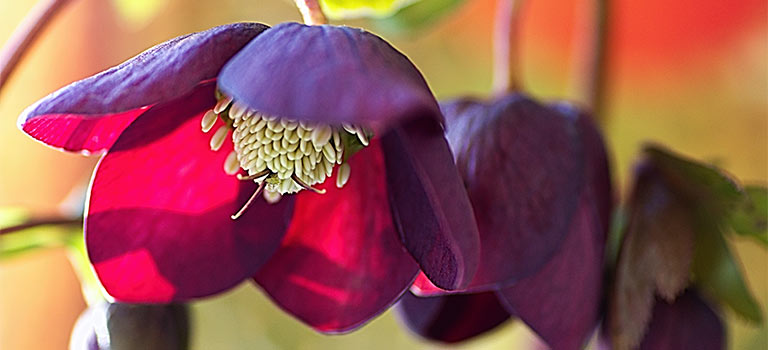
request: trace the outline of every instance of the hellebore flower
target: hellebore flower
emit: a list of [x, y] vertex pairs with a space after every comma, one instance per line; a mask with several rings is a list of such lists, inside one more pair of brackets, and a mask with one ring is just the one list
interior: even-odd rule
[[[377, 36], [358, 29], [285, 23], [271, 28], [255, 23], [235, 23], [180, 37], [157, 46], [116, 67], [70, 85], [46, 97], [24, 111], [18, 124], [29, 135], [51, 146], [74, 152], [105, 152], [93, 175], [84, 230], [90, 259], [105, 290], [119, 302], [168, 302], [213, 295], [251, 277], [284, 309], [321, 332], [351, 331], [384, 310], [406, 290], [420, 269], [437, 285], [448, 290], [467, 287], [477, 267], [479, 238], [471, 207], [443, 135], [441, 110], [422, 76], [407, 58]], [[324, 180], [335, 177], [335, 187]], [[270, 202], [260, 199], [259, 190]]]
[[[580, 349], [598, 323], [601, 308], [603, 252], [612, 206], [611, 188], [607, 160], [602, 139], [589, 116], [565, 103], [544, 106], [523, 95], [515, 94], [501, 97], [488, 103], [465, 100], [454, 101], [441, 105], [447, 120], [447, 135], [472, 203], [480, 232], [481, 252], [478, 272], [463, 294], [446, 295], [421, 276], [410, 290], [416, 294], [404, 297], [398, 308], [406, 324], [416, 332], [430, 339], [447, 342], [460, 341], [487, 331], [513, 315], [523, 320], [554, 349]], [[488, 315], [486, 322], [469, 322], [473, 314]]]
[[759, 306], [749, 293], [724, 238], [731, 212], [744, 197], [740, 185], [716, 168], [677, 156], [658, 146], [649, 145], [644, 148], [642, 160], [636, 165], [633, 189], [625, 210], [627, 218], [613, 271], [611, 291], [603, 327], [612, 349], [671, 349], [679, 347], [701, 349], [719, 349], [724, 347], [722, 325], [715, 311], [710, 308], [704, 298], [725, 304], [744, 317], [760, 318]]

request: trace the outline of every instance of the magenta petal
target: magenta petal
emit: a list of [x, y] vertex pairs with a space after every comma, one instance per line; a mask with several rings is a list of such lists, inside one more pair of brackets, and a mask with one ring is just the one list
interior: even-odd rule
[[91, 77], [73, 83], [47, 96], [25, 110], [18, 119], [19, 127], [37, 139], [53, 146], [75, 151], [83, 150], [94, 151], [105, 149], [124, 128], [140, 113], [138, 109], [171, 100], [186, 94], [201, 82], [215, 78], [223, 65], [248, 42], [268, 27], [257, 23], [236, 23], [216, 27], [202, 32], [185, 35], [160, 44], [117, 66]]
[[332, 178], [320, 186], [328, 191], [321, 195], [305, 191], [298, 194], [293, 219], [282, 246], [263, 268], [255, 275], [255, 279], [281, 307], [318, 331], [332, 333], [351, 331], [387, 309], [409, 286], [419, 269], [400, 243], [392, 219], [387, 199], [383, 157], [379, 145], [375, 142], [350, 158], [351, 176], [343, 189], [335, 188]]
[[462, 294], [433, 297], [419, 297], [407, 292], [403, 296], [397, 306], [401, 320], [415, 333], [427, 339], [450, 343], [463, 341], [488, 331], [508, 320], [511, 316], [500, 303], [495, 293], [489, 292], [472, 294]]
[[573, 117], [541, 105], [522, 95], [509, 95], [486, 104], [465, 100], [444, 104], [443, 108], [447, 122], [447, 137], [456, 156], [456, 163], [467, 187], [481, 235], [481, 257], [478, 272], [469, 287], [474, 290], [512, 283], [537, 271], [559, 250], [577, 207], [579, 194], [584, 184], [585, 155], [583, 146]]
[[430, 118], [413, 119], [389, 131], [382, 137], [386, 163], [388, 188], [391, 206], [403, 243], [419, 264], [421, 268], [434, 284], [441, 288], [450, 290], [464, 288], [472, 279], [477, 268], [479, 256], [479, 235], [471, 206], [439, 124]]
[[230, 219], [255, 189], [253, 182], [242, 182], [223, 172], [223, 163], [233, 145], [229, 139], [218, 153], [209, 149], [210, 134], [200, 132], [200, 119], [203, 113], [215, 103], [213, 86], [209, 84], [206, 88], [171, 103], [151, 108], [128, 127], [98, 165], [91, 188], [85, 231], [89, 256], [97, 274], [107, 292], [118, 301], [133, 302], [165, 302], [209, 295], [226, 289], [251, 276], [277, 249], [288, 225], [292, 211], [292, 199], [288, 198], [273, 206], [259, 199], [238, 221]]
[[22, 130], [34, 138], [52, 147], [72, 152], [82, 152], [86, 154], [101, 152], [107, 150], [115, 141], [125, 128], [147, 109], [145, 108], [137, 108], [126, 112], [93, 117], [74, 114], [48, 114], [31, 118], [21, 125]]
[[271, 115], [292, 119], [331, 123], [345, 123], [361, 124], [377, 128], [381, 125], [391, 125], [395, 120], [415, 116], [430, 116], [437, 119], [441, 118], [436, 101], [420, 73], [407, 58], [378, 36], [359, 29], [331, 26], [307, 26], [295, 23], [283, 23], [272, 28], [252, 41], [227, 63], [219, 77], [219, 85], [223, 92], [246, 104], [252, 109]]
[[715, 350], [725, 349], [725, 333], [723, 325], [718, 315], [696, 292], [689, 290], [678, 297], [673, 303], [669, 304], [661, 298], [657, 298], [653, 311], [653, 315], [647, 332], [640, 346], [640, 350], [673, 350], [682, 349]]

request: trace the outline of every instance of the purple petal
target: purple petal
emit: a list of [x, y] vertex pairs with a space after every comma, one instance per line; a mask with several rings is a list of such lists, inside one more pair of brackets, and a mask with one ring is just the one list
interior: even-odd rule
[[689, 290], [676, 299], [673, 303], [669, 304], [661, 298], [657, 298], [653, 311], [653, 315], [647, 332], [640, 346], [640, 350], [670, 350], [683, 349], [716, 350], [725, 349], [725, 332], [722, 322], [717, 314], [696, 292]]
[[538, 273], [498, 292], [501, 300], [517, 315], [533, 329], [554, 349], [578, 349], [582, 347], [597, 324], [600, 314], [602, 291], [602, 272], [605, 241], [610, 217], [612, 199], [607, 160], [601, 138], [588, 116], [579, 114], [577, 122], [582, 141], [587, 151], [585, 169], [587, 184], [582, 190], [576, 212], [569, 224], [565, 240], [558, 252]]
[[479, 269], [469, 288], [476, 290], [511, 283], [534, 273], [547, 263], [560, 248], [577, 208], [579, 194], [585, 182], [585, 159], [584, 148], [573, 117], [541, 105], [522, 95], [509, 95], [488, 104], [483, 104], [466, 100], [443, 105], [447, 123], [447, 137], [456, 155], [456, 162], [469, 194], [481, 235], [481, 255]]
[[163, 302], [205, 296], [224, 290], [251, 276], [279, 246], [292, 213], [292, 198], [284, 198], [277, 206], [258, 201], [237, 221], [230, 219], [255, 189], [255, 184], [241, 181], [224, 173], [223, 164], [233, 145], [229, 139], [218, 153], [209, 149], [209, 136], [200, 131], [200, 119], [205, 111], [215, 103], [213, 84], [208, 84], [206, 88], [171, 103], [151, 108], [126, 129], [97, 167], [91, 188], [89, 207], [85, 230], [89, 256], [97, 274], [107, 292], [120, 302]]
[[397, 306], [401, 320], [408, 326], [410, 330], [423, 337], [432, 340], [450, 343], [463, 341], [486, 332], [505, 322], [511, 316], [500, 303], [495, 293], [491, 292], [483, 292], [485, 293], [453, 295], [433, 297], [419, 297], [407, 292], [403, 296]]
[[418, 271], [418, 267], [408, 253], [403, 250], [393, 223], [387, 198], [383, 156], [376, 141], [350, 158], [351, 176], [342, 190], [327, 182], [322, 186], [327, 192], [321, 195], [305, 191], [298, 194], [292, 222], [281, 248], [255, 276], [256, 280], [281, 307], [318, 331], [332, 333], [351, 331], [387, 309], [410, 285]]
[[224, 67], [219, 77], [219, 86], [223, 92], [251, 108], [266, 114], [285, 118], [330, 123], [347, 123], [367, 125], [371, 127], [390, 125], [398, 119], [416, 116], [429, 116], [437, 119], [441, 118], [437, 104], [421, 74], [407, 58], [379, 37], [365, 31], [348, 27], [322, 26], [307, 26], [295, 23], [285, 23], [276, 26], [253, 40]]
[[[217, 27], [201, 32], [181, 36], [156, 46], [117, 66], [93, 76], [71, 84], [47, 96], [25, 110], [18, 119], [19, 127], [37, 139], [53, 146], [75, 151], [83, 150], [96, 151], [108, 148], [115, 137], [140, 113], [137, 109], [177, 98], [189, 92], [201, 82], [215, 78], [223, 65], [248, 42], [268, 27], [257, 23], [237, 23]], [[35, 121], [38, 117], [44, 120]]]
[[439, 124], [428, 117], [413, 120], [392, 129], [383, 136], [389, 196], [393, 214], [404, 245], [413, 256], [429, 279], [440, 288], [451, 290], [465, 288], [472, 279], [477, 268], [479, 256], [479, 237], [473, 211]]

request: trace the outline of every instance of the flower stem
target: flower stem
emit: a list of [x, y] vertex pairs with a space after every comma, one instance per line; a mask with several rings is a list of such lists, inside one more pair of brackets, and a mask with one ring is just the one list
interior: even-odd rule
[[51, 20], [69, 0], [40, 0], [33, 8], [13, 33], [0, 52], [0, 90], [1, 90], [19, 62], [31, 45], [42, 31], [51, 21]]
[[294, 0], [296, 5], [301, 13], [304, 23], [308, 25], [318, 25], [327, 24], [328, 21], [320, 6], [318, 0]]
[[519, 35], [520, 9], [522, 0], [497, 0], [494, 35], [494, 65], [493, 88], [496, 93], [500, 95], [519, 90], [521, 88], [519, 66], [520, 57], [519, 52]]
[[2, 235], [16, 232], [41, 226], [80, 226], [84, 223], [82, 218], [72, 218], [52, 217], [50, 218], [39, 218], [30, 220], [21, 224], [4, 228], [0, 228], [0, 235]]
[[607, 67], [607, 57], [609, 38], [609, 30], [610, 0], [594, 0], [594, 15], [593, 36], [591, 46], [587, 52], [588, 57], [585, 82], [583, 87], [587, 102], [592, 109], [593, 116], [599, 125], [603, 126], [607, 120], [606, 112], [606, 93], [608, 65]]

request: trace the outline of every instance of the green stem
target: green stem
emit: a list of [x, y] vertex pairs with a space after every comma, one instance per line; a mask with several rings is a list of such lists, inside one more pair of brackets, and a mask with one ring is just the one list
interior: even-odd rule
[[520, 9], [522, 0], [497, 0], [494, 35], [494, 65], [493, 88], [496, 94], [501, 95], [521, 89], [520, 74], [519, 35]]
[[0, 52], [0, 92], [20, 61], [42, 31], [51, 21], [51, 20], [70, 0], [40, 0], [13, 33]]

